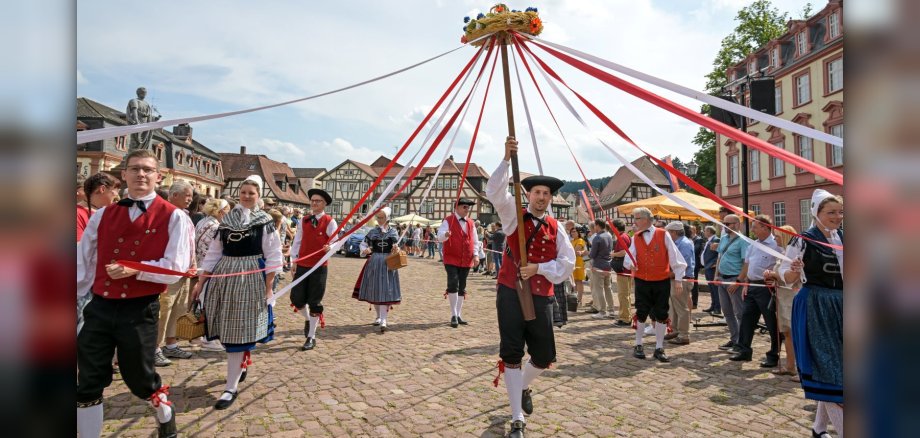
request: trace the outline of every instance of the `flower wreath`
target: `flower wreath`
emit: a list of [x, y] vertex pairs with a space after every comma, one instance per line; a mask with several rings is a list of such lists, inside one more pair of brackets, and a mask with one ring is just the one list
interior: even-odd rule
[[[536, 7], [528, 7], [525, 11], [511, 10], [507, 5], [500, 3], [494, 6], [485, 14], [481, 13], [473, 19], [468, 16], [464, 18], [464, 34], [461, 38], [461, 43], [465, 44], [482, 36], [505, 30], [512, 30], [533, 35], [539, 35], [544, 28]], [[479, 46], [485, 43], [487, 38], [471, 43], [475, 46]]]

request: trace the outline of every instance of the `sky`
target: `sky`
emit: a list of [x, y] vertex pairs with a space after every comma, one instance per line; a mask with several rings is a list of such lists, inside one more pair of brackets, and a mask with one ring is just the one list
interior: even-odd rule
[[[77, 94], [123, 111], [139, 85], [148, 88], [148, 100], [166, 120], [243, 109], [321, 93], [388, 73], [460, 46], [464, 17], [486, 11], [494, 4], [467, 0], [402, 0], [396, 1], [344, 0], [336, 2], [268, 1], [133, 2], [103, 0], [77, 3]], [[407, 139], [476, 50], [465, 47], [435, 61], [375, 83], [309, 101], [263, 111], [193, 124], [194, 138], [216, 152], [236, 152], [245, 144], [248, 153], [262, 154], [295, 167], [333, 168], [347, 158], [368, 163], [381, 155], [392, 156]], [[735, 13], [752, 0], [616, 0], [545, 1], [507, 4], [513, 9], [538, 8], [545, 28], [540, 37], [694, 89], [702, 89], [721, 40], [733, 30]], [[605, 84], [536, 49], [536, 53], [563, 77], [569, 85], [597, 106], [639, 144], [656, 156], [672, 155], [687, 163], [698, 148], [690, 142], [699, 128], [691, 122]], [[538, 74], [539, 84], [588, 179], [613, 175], [621, 163], [600, 144], [599, 137], [629, 159], [640, 157], [639, 151], [622, 141], [579, 104], [575, 106], [590, 126], [587, 130], [572, 117]], [[571, 180], [582, 178], [545, 106], [522, 68], [522, 79], [545, 174]], [[471, 160], [491, 171], [503, 156], [503, 139], [508, 134], [500, 67], [494, 77]], [[515, 125], [520, 144], [520, 170], [537, 174], [536, 160], [513, 67], [512, 71]], [[483, 79], [451, 152], [459, 162], [466, 157], [487, 78]], [[775, 7], [797, 19], [806, 0], [773, 0]], [[699, 102], [642, 83], [644, 87], [690, 108], [699, 109]], [[448, 144], [450, 134], [428, 164], [436, 165]], [[420, 147], [426, 129], [407, 151], [409, 157]], [[816, 0], [814, 11], [826, 4]]]

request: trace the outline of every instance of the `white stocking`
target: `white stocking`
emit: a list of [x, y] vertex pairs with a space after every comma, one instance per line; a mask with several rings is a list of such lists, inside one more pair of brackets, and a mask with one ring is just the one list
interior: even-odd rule
[[545, 370], [531, 365], [533, 364], [529, 361], [523, 366], [523, 371], [522, 390], [529, 388], [530, 384]]
[[458, 313], [457, 308], [458, 294], [454, 293], [448, 293], [448, 300], [450, 305], [452, 317], [456, 317]]
[[504, 380], [509, 399], [512, 415], [512, 421], [519, 420], [524, 421], [522, 406], [523, 377], [521, 368], [505, 368]]
[[461, 296], [457, 296], [456, 312], [455, 312], [457, 317], [459, 318], [461, 317], [462, 309], [464, 301], [465, 296]]
[[381, 320], [381, 324], [386, 323], [388, 311], [388, 305], [378, 305], [378, 310]]
[[828, 422], [829, 418], [826, 408], [826, 402], [818, 401], [816, 410], [815, 419], [813, 425], [813, 430], [818, 433], [827, 431]]
[[[227, 352], [227, 380], [225, 390], [236, 393], [238, 389], [238, 383], [243, 371], [242, 362], [244, 356], [244, 352]], [[220, 398], [220, 399], [229, 401], [232, 397], [231, 394], [223, 393]]]
[[[165, 423], [169, 422], [172, 417], [173, 412], [171, 407], [166, 403], [168, 400], [166, 394], [161, 393], [157, 395], [160, 400], [159, 406], [154, 406], [156, 413], [157, 418], [160, 423]], [[153, 407], [153, 403], [151, 400], [151, 404]]]
[[659, 349], [663, 348], [663, 344], [665, 333], [667, 329], [667, 325], [663, 323], [659, 322], [655, 325], [656, 345], [656, 349]]
[[637, 326], [635, 336], [635, 345], [642, 345], [645, 329], [645, 325], [647, 325], [643, 322], [637, 322]]
[[305, 305], [304, 307], [300, 308], [297, 309], [297, 313], [301, 316], [306, 320], [310, 319], [309, 318], [308, 306]]
[[79, 438], [98, 438], [101, 434], [103, 423], [103, 405], [101, 404], [83, 408], [77, 408], [77, 430]]
[[825, 402], [826, 411], [828, 416], [836, 431], [839, 438], [843, 438], [844, 434], [843, 430], [844, 428], [843, 411], [843, 407], [835, 403], [829, 402]]
[[308, 337], [311, 338], [315, 338], [315, 334], [318, 326], [319, 324], [319, 316], [314, 316], [310, 315], [309, 318], [310, 325], [309, 330]]

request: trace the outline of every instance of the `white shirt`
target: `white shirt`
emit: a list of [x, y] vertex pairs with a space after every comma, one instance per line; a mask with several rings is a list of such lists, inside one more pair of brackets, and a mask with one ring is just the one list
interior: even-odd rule
[[[296, 227], [296, 230], [293, 242], [290, 249], [290, 254], [295, 258], [299, 258], [301, 241], [305, 222], [309, 221], [310, 216], [305, 216], [301, 219], [300, 226]], [[331, 238], [338, 227], [336, 220], [333, 218], [327, 226], [326, 231], [327, 236]], [[318, 220], [326, 214], [321, 212], [315, 215]]]
[[[676, 279], [680, 279], [684, 278], [684, 274], [688, 265], [683, 257], [677, 249], [669, 233], [664, 231], [665, 245], [667, 250], [670, 267]], [[656, 227], [652, 226], [646, 230], [638, 233], [646, 244], [650, 244]], [[629, 249], [630, 253], [638, 260], [635, 244], [636, 240], [636, 236], [634, 235]], [[630, 257], [624, 258], [624, 268], [628, 270], [633, 270], [634, 266]]]
[[[794, 243], [790, 243], [786, 248], [785, 255], [790, 260], [782, 260], [779, 268], [778, 273], [785, 284], [785, 274], [791, 270], [791, 261], [802, 257], [805, 251], [806, 243], [804, 239], [798, 238]], [[837, 232], [833, 232], [828, 240], [829, 243], [840, 246], [844, 245]], [[834, 250], [841, 272], [843, 272], [843, 254], [841, 250]], [[808, 283], [804, 270], [800, 272], [799, 282]]]
[[[461, 230], [467, 235], [471, 229], [474, 242], [474, 257], [478, 257], [481, 249], [482, 243], [479, 238], [477, 229], [473, 222], [469, 217], [465, 218], [461, 218], [455, 211], [453, 214], [461, 224]], [[448, 238], [445, 233], [450, 230], [447, 220], [444, 220], [439, 227], [437, 234], [437, 238], [439, 242], [445, 242]], [[466, 223], [466, 228], [463, 227], [462, 223]]]
[[715, 234], [712, 236], [705, 242], [703, 251], [701, 251], [698, 262], [702, 270], [705, 266], [704, 259], [704, 255], [707, 249], [708, 249], [716, 235]]
[[[509, 171], [510, 161], [502, 161], [490, 177], [486, 186], [486, 197], [492, 204], [501, 221], [503, 230], [508, 237], [517, 229], [517, 214], [515, 202], [512, 194], [508, 192], [508, 186], [511, 175]], [[537, 273], [555, 284], [561, 283], [570, 277], [575, 267], [575, 252], [563, 226], [557, 226], [556, 247], [557, 254], [555, 259], [547, 262], [539, 263]], [[538, 224], [537, 220], [533, 220], [534, 225]]]
[[[772, 270], [775, 266], [777, 257], [774, 256], [761, 249], [756, 245], [750, 245], [747, 250], [744, 260], [748, 267], [747, 272], [747, 280], [760, 281], [764, 279], [763, 274], [765, 270]], [[779, 253], [782, 253], [782, 249], [777, 244], [772, 233], [765, 239], [758, 242], [774, 250]]]
[[[169, 240], [162, 259], [141, 261], [145, 264], [181, 272], [185, 272], [190, 268], [194, 250], [194, 230], [191, 226], [191, 222], [188, 216], [183, 210], [176, 208], [171, 214], [168, 227]], [[89, 293], [95, 280], [97, 261], [98, 228], [106, 206], [95, 212], [90, 219], [85, 230], [82, 238], [77, 246], [77, 295], [82, 297]], [[137, 280], [165, 284], [171, 284], [178, 281], [183, 277], [169, 275], [138, 272], [136, 276]], [[129, 217], [132, 222], [138, 218], [143, 212], [135, 204], [129, 207]], [[157, 195], [155, 192], [135, 200], [143, 201], [148, 209]]]
[[[281, 248], [282, 244], [278, 233], [263, 233], [262, 238], [262, 251], [265, 258], [265, 267], [275, 267], [264, 272], [268, 273], [273, 272], [279, 273], [282, 272], [283, 256]], [[223, 257], [223, 243], [220, 238], [216, 238], [211, 244], [199, 269], [206, 272], [211, 273], [219, 260]], [[238, 203], [235, 208], [243, 209], [244, 225], [248, 223], [251, 211]]]

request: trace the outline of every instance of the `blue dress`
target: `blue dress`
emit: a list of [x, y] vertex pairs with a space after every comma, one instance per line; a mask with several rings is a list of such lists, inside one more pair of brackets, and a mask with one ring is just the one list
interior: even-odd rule
[[386, 264], [386, 259], [399, 238], [397, 231], [391, 227], [384, 231], [378, 226], [371, 230], [365, 237], [365, 242], [372, 252], [361, 272], [353, 297], [359, 300], [378, 305], [395, 305], [401, 303], [401, 290], [398, 270], [389, 270]]

